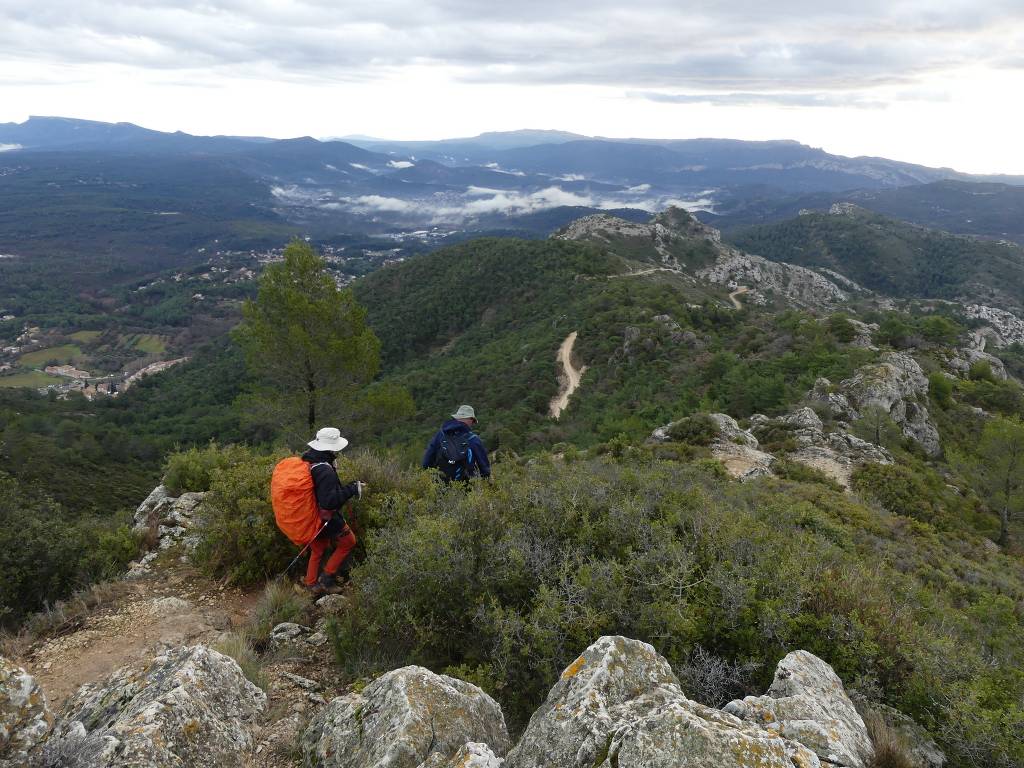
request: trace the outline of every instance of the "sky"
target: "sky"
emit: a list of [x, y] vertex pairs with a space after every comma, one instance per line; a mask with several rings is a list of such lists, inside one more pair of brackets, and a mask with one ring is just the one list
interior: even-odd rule
[[0, 0], [0, 122], [19, 122], [34, 114], [135, 123], [150, 128], [204, 134], [325, 137], [358, 134], [394, 139], [435, 139], [522, 128], [549, 128], [610, 137], [793, 139], [843, 155], [874, 155], [975, 173], [1024, 173], [1024, 0], [738, 0], [734, 2], [638, 0], [519, 0], [513, 4], [464, 0], [176, 0]]

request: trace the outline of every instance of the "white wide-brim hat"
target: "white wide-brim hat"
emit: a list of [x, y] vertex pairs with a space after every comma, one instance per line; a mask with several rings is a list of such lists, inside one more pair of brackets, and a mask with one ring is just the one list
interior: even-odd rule
[[338, 428], [326, 427], [318, 431], [314, 440], [309, 441], [308, 445], [314, 449], [322, 451], [339, 452], [345, 448], [348, 444], [348, 440], [341, 436]]
[[469, 405], [461, 405], [455, 413], [451, 414], [452, 418], [457, 419], [471, 419], [476, 420], [475, 411], [473, 407]]

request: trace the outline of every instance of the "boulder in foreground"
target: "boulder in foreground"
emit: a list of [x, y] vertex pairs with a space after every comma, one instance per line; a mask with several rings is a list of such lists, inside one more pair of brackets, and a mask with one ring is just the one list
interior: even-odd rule
[[667, 661], [646, 643], [618, 636], [601, 637], [564, 671], [540, 709], [535, 712], [519, 744], [510, 753], [504, 768], [707, 768], [818, 768], [821, 764], [813, 752], [770, 731], [686, 699]]
[[47, 737], [53, 728], [54, 718], [35, 679], [23, 669], [0, 656], [0, 767], [4, 768], [24, 765]]
[[725, 711], [778, 732], [786, 738], [796, 740], [813, 750], [822, 761], [850, 768], [864, 768], [874, 752], [865, 723], [844, 690], [843, 683], [828, 664], [809, 652], [800, 650], [790, 653], [778, 664], [773, 682], [766, 695], [731, 702], [725, 707]]
[[449, 766], [460, 749], [467, 765], [488, 766], [509, 750], [509, 738], [501, 709], [495, 701], [475, 685], [416, 666], [407, 666], [387, 673], [376, 679], [361, 692], [335, 698], [314, 719], [301, 738], [305, 765], [329, 768], [409, 768]]
[[170, 768], [205, 765], [242, 765], [245, 753], [251, 748], [256, 721], [266, 708], [266, 695], [245, 678], [234, 660], [206, 646], [180, 647], [156, 657], [144, 669], [125, 667], [112, 674], [105, 682], [83, 686], [65, 706], [67, 720], [44, 748], [45, 765], [87, 765], [91, 768]]

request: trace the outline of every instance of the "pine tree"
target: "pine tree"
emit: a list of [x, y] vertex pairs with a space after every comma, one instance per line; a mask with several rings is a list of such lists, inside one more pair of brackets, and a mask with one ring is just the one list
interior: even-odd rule
[[245, 354], [247, 366], [258, 383], [244, 405], [289, 432], [313, 432], [327, 420], [350, 419], [365, 388], [373, 379], [380, 367], [380, 342], [365, 321], [366, 312], [349, 290], [339, 289], [321, 257], [306, 243], [296, 239], [284, 250], [284, 261], [270, 265], [261, 277], [257, 299], [248, 301], [243, 309], [243, 321], [233, 334]]

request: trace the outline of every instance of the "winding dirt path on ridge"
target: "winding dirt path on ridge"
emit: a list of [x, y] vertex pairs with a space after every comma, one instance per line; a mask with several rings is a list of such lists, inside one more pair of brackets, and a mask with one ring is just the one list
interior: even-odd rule
[[558, 419], [568, 404], [571, 396], [578, 389], [582, 375], [587, 369], [586, 365], [576, 370], [572, 362], [572, 353], [578, 335], [578, 331], [572, 331], [561, 344], [557, 354], [556, 360], [562, 367], [562, 372], [560, 376], [561, 388], [559, 394], [551, 401], [549, 413], [552, 418]]
[[729, 298], [735, 309], [739, 310], [743, 308], [737, 297], [749, 292], [749, 287], [742, 286], [729, 294]]

